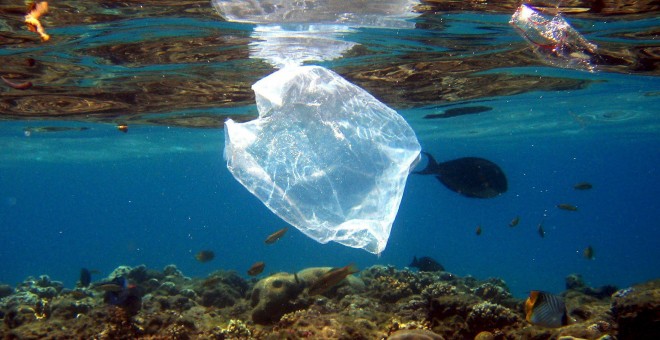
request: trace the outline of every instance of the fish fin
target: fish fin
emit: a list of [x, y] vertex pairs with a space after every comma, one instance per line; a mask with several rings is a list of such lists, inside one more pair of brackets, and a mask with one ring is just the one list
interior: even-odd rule
[[555, 328], [556, 327], [560, 327], [568, 324], [568, 319], [565, 302], [561, 297], [549, 293], [541, 292], [537, 292], [537, 296], [533, 302], [533, 307], [528, 311], [527, 320], [536, 325]]
[[425, 168], [420, 171], [414, 171], [411, 173], [416, 174], [433, 174], [438, 165], [439, 165], [432, 155], [427, 152], [422, 151], [421, 154], [424, 154], [427, 158], [427, 164]]

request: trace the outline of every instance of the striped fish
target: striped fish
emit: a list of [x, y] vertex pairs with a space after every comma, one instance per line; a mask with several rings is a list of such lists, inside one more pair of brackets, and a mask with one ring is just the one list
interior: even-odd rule
[[562, 297], [545, 292], [539, 291], [531, 291], [529, 296], [525, 303], [525, 312], [527, 321], [535, 325], [552, 328], [560, 327], [568, 324], [567, 312], [565, 303]]

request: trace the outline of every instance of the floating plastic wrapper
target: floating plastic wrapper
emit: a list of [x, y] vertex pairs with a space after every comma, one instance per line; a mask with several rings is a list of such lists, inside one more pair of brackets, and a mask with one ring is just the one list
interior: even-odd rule
[[550, 18], [541, 14], [528, 5], [523, 4], [516, 11], [509, 22], [531, 46], [534, 53], [547, 64], [558, 67], [595, 71], [595, 65], [593, 61], [596, 55], [597, 46], [589, 42], [566, 22], [560, 14], [554, 16]]
[[398, 210], [409, 171], [418, 159], [421, 148], [412, 129], [398, 113], [376, 99], [364, 90], [331, 71], [319, 66], [289, 66], [262, 79], [253, 85], [260, 118], [246, 123], [238, 123], [228, 120], [225, 125], [225, 157], [230, 171], [238, 181], [257, 197], [273, 212], [308, 236], [321, 243], [332, 241], [378, 254], [385, 249], [392, 225]]

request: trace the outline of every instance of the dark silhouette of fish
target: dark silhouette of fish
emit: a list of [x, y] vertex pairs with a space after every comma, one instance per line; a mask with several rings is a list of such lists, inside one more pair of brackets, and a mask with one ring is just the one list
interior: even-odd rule
[[215, 255], [213, 251], [207, 250], [202, 250], [195, 255], [196, 260], [202, 263], [208, 262], [214, 259]]
[[529, 296], [525, 303], [525, 313], [527, 321], [535, 325], [554, 328], [560, 327], [568, 324], [568, 317], [565, 303], [562, 297], [545, 292], [539, 291], [531, 291]]
[[564, 203], [556, 205], [558, 206], [556, 207], [563, 210], [572, 211], [578, 211], [578, 208], [574, 205]]
[[514, 227], [518, 225], [520, 220], [520, 217], [518, 216], [516, 216], [509, 224], [510, 227]]
[[275, 232], [267, 237], [265, 241], [266, 244], [272, 244], [279, 240], [280, 238], [284, 236], [288, 229], [288, 227], [285, 227]]
[[588, 247], [584, 249], [583, 254], [584, 258], [588, 259], [589, 260], [593, 260], [595, 257], [594, 250], [592, 246], [590, 244]]
[[538, 226], [537, 230], [540, 237], [543, 238], [545, 237], [545, 231], [543, 226], [544, 222], [544, 218], [538, 225]]
[[422, 257], [418, 259], [415, 255], [412, 261], [408, 266], [411, 267], [417, 268], [421, 271], [428, 272], [443, 271], [446, 269], [442, 265], [435, 260], [429, 257]]
[[475, 232], [476, 232], [476, 235], [479, 236], [482, 234], [482, 229], [480, 225], [478, 225]]
[[141, 307], [141, 295], [136, 285], [130, 284], [126, 278], [122, 276], [123, 277], [115, 277], [113, 280], [99, 284], [97, 288], [105, 291], [104, 298], [104, 302], [113, 305], [123, 308], [132, 314], [137, 313]]
[[265, 267], [265, 263], [261, 261], [255, 263], [247, 270], [248, 275], [253, 276], [260, 275], [258, 274], [262, 273]]
[[574, 189], [579, 190], [588, 190], [593, 188], [593, 185], [587, 182], [581, 182], [574, 185]]
[[439, 163], [428, 152], [421, 152], [428, 157], [428, 164], [423, 170], [412, 172], [416, 174], [430, 174], [435, 175], [438, 180], [451, 190], [467, 197], [474, 198], [493, 198], [507, 191], [508, 187], [508, 183], [505, 174], [498, 165], [486, 159], [474, 157], [467, 157]]
[[467, 107], [462, 107], [447, 109], [443, 113], [437, 114], [430, 114], [423, 117], [425, 119], [448, 118], [453, 117], [470, 114], [475, 114], [492, 110], [492, 107], [484, 106], [465, 106]]
[[91, 281], [91, 273], [88, 269], [84, 268], [82, 268], [80, 272], [80, 274], [79, 283], [80, 287], [87, 287], [90, 285]]

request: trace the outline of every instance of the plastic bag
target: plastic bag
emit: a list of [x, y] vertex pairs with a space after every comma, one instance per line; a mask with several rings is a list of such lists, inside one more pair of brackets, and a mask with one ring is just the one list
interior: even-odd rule
[[550, 65], [565, 68], [583, 69], [594, 72], [597, 46], [589, 42], [566, 22], [560, 14], [549, 18], [541, 14], [528, 5], [523, 4], [516, 11], [509, 22], [531, 46], [533, 51], [541, 60]]
[[253, 84], [259, 116], [257, 120], [239, 124], [229, 119], [225, 125], [225, 157], [229, 169], [236, 179], [263, 202], [274, 213], [310, 237], [321, 243], [332, 241], [378, 254], [384, 250], [401, 200], [406, 180], [411, 168], [418, 159], [421, 148], [412, 129], [401, 116], [359, 87], [350, 83], [334, 72], [318, 66], [290, 66], [276, 72]]

